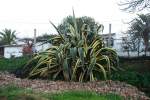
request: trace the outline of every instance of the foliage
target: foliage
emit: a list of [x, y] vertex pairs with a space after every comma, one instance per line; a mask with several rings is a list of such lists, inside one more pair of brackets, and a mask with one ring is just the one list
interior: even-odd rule
[[[87, 16], [83, 16], [83, 17], [76, 18], [76, 21], [78, 32], [79, 33], [82, 31], [81, 28], [84, 24], [87, 24], [89, 27], [90, 31], [94, 32], [97, 27], [99, 26], [98, 22], [97, 22], [92, 18]], [[63, 34], [70, 33], [71, 32], [69, 28], [70, 24], [74, 27], [75, 27], [74, 24], [73, 20], [73, 16], [69, 16], [65, 18], [64, 18], [62, 23], [59, 25], [57, 26], [59, 27], [57, 27], [60, 32], [61, 33], [65, 33]]]
[[141, 11], [145, 9], [149, 9], [150, 7], [150, 0], [127, 0], [123, 1], [123, 0], [122, 1], [120, 4], [121, 7], [122, 5], [123, 9], [122, 10], [130, 12]]
[[94, 92], [95, 93], [88, 91], [71, 91], [60, 93], [56, 93], [50, 94], [50, 93], [34, 92], [33, 90], [29, 88], [26, 89], [17, 87], [18, 86], [4, 86], [0, 87], [0, 99], [7, 100], [7, 99], [10, 100], [86, 100], [84, 99], [89, 100], [123, 100], [123, 97], [113, 94], [98, 94]]
[[10, 30], [12, 29], [4, 29], [3, 32], [0, 32], [0, 40], [1, 44], [5, 45], [9, 45], [15, 42], [16, 37], [15, 33], [17, 32], [15, 31]]
[[138, 89], [144, 92], [149, 96], [150, 96], [150, 66], [149, 68], [150, 63], [149, 59], [150, 57], [135, 57], [133, 58], [119, 58], [120, 62], [120, 67], [124, 69], [124, 71], [114, 72], [113, 72], [111, 76], [111, 80], [115, 80], [125, 82], [132, 85], [136, 86]]
[[[98, 34], [101, 29], [102, 31], [102, 25], [98, 26], [95, 31], [91, 31], [88, 24], [83, 24], [83, 26], [78, 28], [77, 23], [77, 19], [76, 21], [74, 13], [73, 15], [73, 20], [72, 18], [73, 25], [69, 23], [67, 24], [70, 26], [66, 27], [71, 31], [68, 33], [61, 33], [57, 27], [52, 23], [51, 24], [55, 27], [59, 34], [58, 36], [53, 38], [52, 41], [54, 41], [57, 43], [56, 45], [51, 47], [45, 51], [38, 54], [27, 64], [26, 68], [28, 68], [30, 72], [29, 74], [29, 78], [34, 77], [47, 77], [51, 78], [55, 80], [59, 79], [67, 81], [81, 81], [79, 82], [88, 81], [93, 81], [97, 80], [102, 73], [105, 79], [111, 74], [111, 69], [116, 70], [116, 69], [118, 62], [118, 57], [116, 53], [113, 49], [109, 48], [105, 48], [103, 42], [101, 38]], [[27, 66], [29, 65], [36, 60], [37, 60], [37, 64], [35, 66], [29, 67]]]
[[[150, 56], [145, 56], [135, 57], [137, 56], [133, 57], [129, 57], [131, 58], [125, 57], [121, 56], [123, 57], [119, 57], [119, 62], [122, 63], [127, 63], [125, 64], [130, 66], [132, 64], [140, 64], [138, 63], [144, 64], [145, 62], [149, 62], [150, 63], [149, 59], [150, 61]], [[130, 62], [130, 63], [129, 64], [129, 62]], [[132, 63], [133, 62], [135, 63]], [[148, 66], [148, 65], [147, 64], [147, 66]], [[136, 67], [136, 66], [135, 65], [135, 67]]]
[[27, 57], [19, 57], [17, 58], [12, 58], [8, 59], [4, 58], [0, 58], [0, 70], [3, 71], [12, 71], [21, 67], [27, 63], [27, 61], [31, 58]]
[[129, 71], [125, 70], [127, 71], [123, 71], [112, 74], [111, 79], [114, 80], [122, 81], [135, 86], [140, 87], [147, 87], [148, 88], [149, 87], [150, 89], [150, 73], [147, 73], [141, 74], [135, 71]]
[[129, 33], [128, 32], [126, 37], [122, 37], [122, 46], [121, 44], [123, 51], [127, 51], [128, 55], [129, 58], [130, 56], [130, 52], [134, 51], [137, 52], [137, 56], [139, 56], [142, 51], [142, 47], [141, 43], [142, 45], [141, 41], [142, 43], [141, 38], [134, 39], [132, 39], [136, 37], [133, 37], [133, 34]]
[[128, 31], [127, 30], [128, 35], [129, 33], [131, 37], [131, 40], [136, 40], [140, 41], [141, 38], [144, 42], [145, 48], [145, 56], [147, 51], [148, 51], [149, 42], [150, 38], [149, 39], [150, 33], [150, 14], [145, 14], [147, 15], [142, 14], [140, 15], [138, 15], [138, 17], [134, 19], [131, 23], [131, 25]]
[[129, 58], [130, 54], [131, 53], [129, 53], [132, 47], [132, 45], [133, 41], [132, 43], [128, 37], [123, 37], [122, 40], [122, 45], [123, 51], [127, 51], [128, 55]]
[[140, 73], [136, 71], [128, 70], [124, 70], [126, 71], [117, 72], [116, 74], [116, 72], [112, 74], [111, 79], [111, 80], [125, 82], [134, 86], [135, 86], [140, 90], [144, 92], [149, 96], [150, 96], [150, 73]]

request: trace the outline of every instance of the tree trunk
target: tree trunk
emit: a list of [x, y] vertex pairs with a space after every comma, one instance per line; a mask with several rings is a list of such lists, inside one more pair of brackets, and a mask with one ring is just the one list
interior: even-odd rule
[[130, 56], [130, 52], [131, 51], [127, 50], [128, 55], [128, 59]]
[[138, 56], [139, 58], [140, 50], [140, 39], [138, 39], [138, 47], [137, 48], [138, 52]]
[[147, 48], [148, 48], [145, 44], [145, 56], [147, 56]]
[[147, 56], [148, 46], [148, 42], [146, 40], [145, 45], [145, 56]]

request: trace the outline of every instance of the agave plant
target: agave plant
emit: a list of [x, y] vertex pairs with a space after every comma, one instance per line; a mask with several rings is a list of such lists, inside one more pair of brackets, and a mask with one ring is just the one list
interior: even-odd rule
[[94, 32], [92, 31], [91, 33], [89, 26], [85, 24], [84, 23], [80, 29], [81, 31], [77, 31], [80, 30], [78, 29], [75, 16], [73, 11], [73, 19], [74, 25], [72, 25], [68, 23], [68, 28], [70, 31], [70, 33], [64, 33], [62, 34], [53, 23], [51, 23], [57, 31], [60, 34], [52, 39], [52, 41], [59, 42], [59, 44], [51, 46], [50, 48], [45, 51], [38, 54], [34, 57], [32, 59], [27, 65], [31, 64], [32, 62], [36, 60], [37, 61], [35, 66], [30, 66], [28, 77], [47, 77], [51, 78], [55, 80], [59, 79], [67, 81], [81, 81], [79, 82], [88, 81], [93, 81], [98, 80], [99, 77], [103, 75], [103, 76], [106, 80], [107, 78], [110, 74], [112, 69], [116, 70], [118, 59], [117, 53], [112, 49], [110, 48], [105, 48], [102, 40], [100, 35], [98, 33], [103, 30], [103, 26], [99, 24], [99, 27], [96, 27]]

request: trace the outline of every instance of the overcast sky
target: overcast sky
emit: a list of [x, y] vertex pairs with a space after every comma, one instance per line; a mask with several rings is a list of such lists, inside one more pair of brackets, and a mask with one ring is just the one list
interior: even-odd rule
[[76, 17], [84, 16], [88, 16], [92, 17], [98, 22], [104, 24], [105, 30], [104, 28], [104, 33], [108, 33], [108, 24], [112, 22], [112, 32], [120, 33], [120, 32], [125, 30], [127, 29], [127, 25], [122, 23], [124, 22], [128, 22], [136, 15], [127, 13], [121, 11], [118, 6], [119, 0], [0, 0], [0, 31], [5, 28], [9, 28], [13, 30], [16, 30], [18, 34], [16, 35], [19, 37], [33, 37], [33, 31], [35, 27], [37, 30], [37, 35], [40, 35], [44, 33], [49, 33], [47, 34], [54, 33], [52, 34], [57, 33], [55, 32], [53, 27], [49, 24], [49, 20], [50, 20], [55, 24], [57, 25], [61, 23], [63, 19], [64, 18], [69, 15], [72, 15], [72, 8], [74, 8]]

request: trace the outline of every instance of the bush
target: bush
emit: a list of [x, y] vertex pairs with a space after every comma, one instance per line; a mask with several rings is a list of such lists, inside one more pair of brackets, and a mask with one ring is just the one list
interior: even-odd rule
[[119, 57], [119, 59], [121, 63], [126, 62], [134, 62], [137, 61], [135, 62], [139, 61], [137, 62], [145, 61], [150, 59], [150, 56], [141, 56], [139, 57]]
[[124, 71], [118, 72], [116, 74], [116, 72], [111, 75], [111, 80], [125, 82], [132, 85], [137, 87], [138, 88], [142, 91], [144, 91], [149, 97], [150, 95], [150, 73], [139, 73], [135, 71], [126, 71], [128, 70]]
[[[52, 24], [56, 29], [58, 32], [60, 34], [52, 39], [56, 44], [45, 51], [38, 54], [28, 63], [26, 68], [27, 68], [29, 72], [30, 72], [28, 76], [29, 78], [36, 77], [48, 77], [53, 79], [56, 80], [58, 79], [68, 81], [81, 81], [79, 82], [88, 81], [93, 81], [98, 80], [99, 77], [102, 73], [105, 80], [110, 74], [111, 70], [116, 70], [116, 68], [118, 64], [118, 58], [117, 54], [113, 49], [105, 47], [100, 35], [98, 34], [103, 28], [102, 24], [97, 27], [95, 27], [94, 31], [90, 31], [89, 25], [83, 23], [82, 27], [77, 27], [77, 23], [74, 14], [73, 15], [73, 25], [69, 23], [67, 23], [68, 25], [69, 33], [61, 33], [53, 23]], [[37, 63], [31, 67], [28, 67], [35, 61], [36, 59]]]
[[19, 68], [20, 68], [25, 65], [30, 58], [31, 57], [25, 56], [23, 57], [12, 58], [8, 59], [4, 58], [0, 58], [0, 70], [3, 71], [13, 71]]

